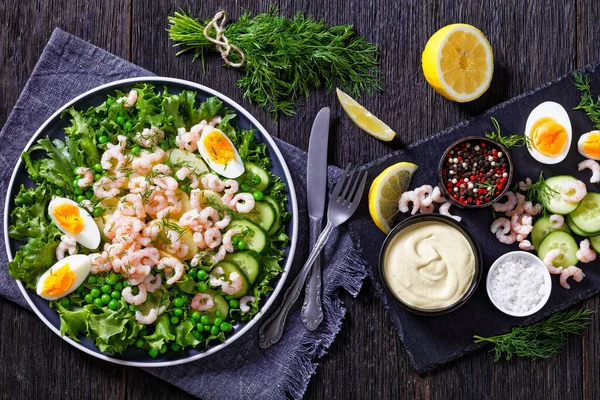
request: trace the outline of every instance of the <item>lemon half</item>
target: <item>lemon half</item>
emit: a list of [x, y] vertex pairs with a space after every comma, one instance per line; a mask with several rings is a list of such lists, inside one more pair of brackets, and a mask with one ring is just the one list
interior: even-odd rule
[[391, 231], [391, 225], [398, 212], [398, 202], [401, 196], [409, 187], [414, 172], [418, 169], [418, 165], [408, 162], [400, 162], [389, 167], [376, 177], [370, 188], [368, 197], [369, 211], [372, 218], [377, 227], [382, 231], [387, 234]]
[[474, 100], [481, 96], [489, 87], [493, 73], [493, 53], [490, 43], [480, 30], [468, 24], [452, 24], [444, 27], [436, 32], [428, 41], [422, 55], [422, 66], [425, 77], [429, 84], [438, 92], [448, 99], [459, 102], [466, 102]]
[[376, 138], [383, 141], [390, 141], [394, 138], [396, 134], [390, 127], [380, 120], [355, 100], [347, 94], [336, 88], [337, 96], [342, 107], [351, 120], [363, 131]]

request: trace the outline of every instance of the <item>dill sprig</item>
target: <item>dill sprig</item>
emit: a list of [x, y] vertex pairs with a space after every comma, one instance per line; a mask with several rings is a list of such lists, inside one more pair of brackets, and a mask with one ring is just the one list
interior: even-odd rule
[[[546, 184], [546, 182], [542, 172], [541, 171], [538, 180], [534, 183], [532, 183], [525, 193], [526, 200], [531, 202], [535, 204], [540, 203], [542, 208], [540, 214], [544, 217], [547, 213], [547, 211], [543, 205], [548, 203], [551, 197], [560, 194], [558, 192]], [[515, 183], [515, 187], [513, 188], [513, 192], [519, 191], [519, 185]]]
[[491, 132], [485, 132], [485, 136], [489, 139], [497, 142], [503, 145], [508, 148], [513, 147], [521, 147], [528, 143], [528, 139], [525, 135], [513, 134], [515, 135], [503, 136], [501, 133], [500, 127], [498, 121], [494, 117], [490, 117], [494, 130]]
[[595, 125], [596, 129], [600, 129], [600, 95], [595, 99], [591, 91], [589, 75], [584, 75], [580, 73], [576, 72], [573, 73], [574, 85], [581, 93], [581, 99], [579, 104], [573, 110], [584, 110], [589, 118]]
[[[292, 18], [280, 16], [277, 6], [272, 6], [268, 12], [252, 16], [247, 12], [236, 22], [231, 23], [225, 28], [224, 35], [245, 53], [244, 74], [237, 83], [246, 97], [259, 106], [268, 110], [276, 120], [280, 114], [293, 115], [301, 97], [308, 100], [310, 89], [324, 86], [331, 92], [336, 85], [354, 97], [358, 97], [364, 91], [368, 93], [381, 89], [377, 47], [356, 34], [351, 25], [327, 26], [323, 20], [316, 20], [300, 11]], [[190, 14], [181, 11], [168, 18], [170, 25], [168, 29], [170, 37], [180, 49], [176, 55], [193, 51], [194, 59], [201, 58], [203, 69], [205, 51], [216, 51], [215, 45], [205, 38], [203, 31], [209, 20], [201, 22]], [[240, 62], [239, 54], [231, 52], [229, 57], [232, 62]]]
[[511, 332], [501, 335], [490, 337], [473, 336], [475, 343], [486, 342], [494, 344], [493, 350], [495, 362], [503, 358], [509, 360], [514, 356], [533, 359], [537, 358], [548, 359], [557, 354], [563, 349], [570, 334], [580, 335], [582, 331], [589, 323], [592, 310], [582, 308], [559, 312], [540, 322], [524, 327], [514, 327]]

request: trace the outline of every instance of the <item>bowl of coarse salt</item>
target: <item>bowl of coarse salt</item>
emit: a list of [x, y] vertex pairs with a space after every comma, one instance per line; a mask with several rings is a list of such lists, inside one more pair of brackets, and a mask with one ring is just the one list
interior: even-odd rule
[[499, 257], [492, 265], [487, 276], [486, 286], [488, 295], [495, 307], [506, 314], [516, 317], [523, 317], [531, 315], [539, 311], [549, 299], [552, 287], [551, 276], [546, 266], [538, 257], [530, 253], [522, 251], [514, 251]]

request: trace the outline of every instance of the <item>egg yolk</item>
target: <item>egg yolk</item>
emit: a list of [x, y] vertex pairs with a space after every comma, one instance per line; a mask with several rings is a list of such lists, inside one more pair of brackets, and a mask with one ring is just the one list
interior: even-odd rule
[[50, 273], [45, 280], [43, 284], [42, 290], [42, 294], [49, 296], [59, 296], [63, 294], [70, 289], [73, 284], [75, 280], [75, 276], [70, 267], [68, 262], [61, 267], [57, 269], [49, 271]]
[[55, 207], [52, 212], [55, 218], [59, 225], [72, 234], [78, 234], [83, 230], [84, 226], [84, 222], [83, 218], [81, 218], [79, 209], [76, 205], [68, 204], [60, 204]]
[[204, 146], [211, 160], [219, 164], [226, 164], [234, 159], [234, 150], [228, 139], [220, 132], [216, 130], [210, 131], [212, 132], [207, 133], [203, 141]]
[[565, 128], [557, 122], [554, 118], [546, 117], [538, 120], [532, 125], [530, 137], [533, 145], [540, 153], [549, 156], [555, 156], [561, 153], [565, 147], [568, 139], [568, 136]]
[[600, 158], [600, 133], [587, 134], [588, 135], [581, 145], [583, 153], [587, 156], [591, 158]]

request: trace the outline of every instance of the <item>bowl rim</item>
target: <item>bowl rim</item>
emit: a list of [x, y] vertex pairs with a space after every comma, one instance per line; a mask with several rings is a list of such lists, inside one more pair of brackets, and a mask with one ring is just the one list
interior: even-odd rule
[[[552, 282], [551, 275], [541, 259], [533, 254], [525, 251], [515, 250], [504, 254], [497, 258], [491, 266], [490, 266], [486, 280], [486, 291], [491, 302], [498, 310], [510, 316], [517, 317], [525, 317], [533, 315], [542, 309], [549, 300], [552, 290]], [[540, 302], [535, 307], [528, 311], [520, 313], [507, 310], [498, 305], [494, 299], [490, 291], [490, 285], [493, 270], [497, 268], [500, 263], [506, 259], [514, 256], [527, 258], [532, 260], [534, 264], [540, 268], [543, 272], [544, 278], [544, 283], [549, 289]]]
[[[405, 219], [395, 226], [386, 237], [381, 248], [379, 256], [379, 274], [385, 291], [394, 299], [395, 303], [399, 305], [406, 310], [419, 315], [428, 316], [440, 316], [451, 312], [457, 309], [466, 303], [472, 296], [478, 288], [483, 272], [483, 258], [477, 242], [469, 232], [457, 221], [450, 217], [435, 213], [430, 214], [416, 214]], [[413, 224], [428, 221], [434, 221], [444, 223], [458, 230], [468, 241], [474, 253], [475, 263], [475, 271], [470, 284], [468, 288], [462, 296], [455, 302], [446, 308], [426, 309], [410, 305], [401, 300], [393, 291], [389, 285], [386, 278], [384, 264], [385, 255], [388, 247], [393, 239], [400, 231]]]
[[[514, 166], [512, 158], [507, 147], [500, 143], [484, 136], [467, 136], [457, 140], [447, 147], [439, 161], [438, 168], [438, 184], [445, 198], [454, 205], [460, 208], [473, 209], [482, 209], [490, 206], [501, 199], [507, 192], [511, 190], [510, 186], [513, 178]], [[484, 204], [478, 205], [460, 203], [453, 198], [451, 193], [447, 190], [442, 177], [443, 164], [449, 152], [458, 144], [473, 140], [483, 140], [492, 143], [500, 148], [504, 153], [508, 159], [509, 173], [506, 185], [499, 195], [492, 200]]]
[[[62, 336], [59, 329], [54, 326], [42, 313], [31, 299], [26, 288], [19, 280], [15, 280], [20, 290], [28, 304], [42, 321], [55, 333], [61, 338], [76, 348], [99, 359], [121, 365], [150, 368], [174, 366], [198, 360], [213, 354], [224, 348], [241, 337], [257, 323], [275, 301], [282, 289], [289, 274], [294, 257], [298, 236], [298, 209], [296, 193], [292, 178], [285, 159], [271, 136], [258, 120], [248, 111], [238, 103], [218, 91], [197, 83], [177, 78], [153, 76], [142, 76], [112, 81], [90, 89], [72, 99], [58, 109], [42, 123], [24, 147], [23, 152], [30, 148], [41, 135], [49, 124], [57, 118], [64, 110], [90, 95], [108, 89], [117, 89], [125, 85], [129, 86], [142, 82], [165, 84], [170, 83], [189, 87], [208, 95], [218, 97], [229, 107], [242, 114], [260, 133], [262, 139], [268, 142], [274, 154], [272, 155], [280, 160], [290, 195], [289, 201], [293, 211], [292, 218], [288, 223], [292, 223], [292, 233], [287, 258], [278, 282], [275, 288], [266, 302], [257, 314], [242, 328], [223, 342], [197, 354], [176, 360], [152, 362], [130, 361], [113, 357], [105, 353], [91, 350], [67, 336]], [[5, 247], [9, 261], [13, 260], [8, 233], [9, 219], [10, 196], [6, 196], [4, 207], [4, 227]], [[7, 193], [14, 186], [14, 182], [22, 163], [20, 156], [13, 168], [9, 183], [7, 187]]]

